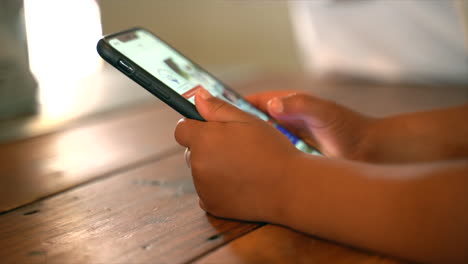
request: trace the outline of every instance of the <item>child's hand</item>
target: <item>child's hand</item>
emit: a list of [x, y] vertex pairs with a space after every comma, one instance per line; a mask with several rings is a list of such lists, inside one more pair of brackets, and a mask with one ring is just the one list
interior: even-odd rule
[[366, 133], [373, 119], [362, 115], [342, 106], [329, 101], [306, 94], [292, 91], [271, 91], [248, 96], [247, 99], [254, 105], [270, 115], [287, 128], [312, 146], [316, 147], [320, 151], [326, 156], [331, 157], [338, 157], [357, 160], [366, 160], [365, 150], [366, 142]]
[[197, 109], [207, 122], [184, 119], [178, 123], [175, 133], [175, 137], [178, 143], [189, 148], [191, 152], [191, 166], [194, 183], [201, 201], [200, 205], [207, 211], [217, 216], [247, 220], [275, 222], [281, 212], [285, 200], [284, 193], [284, 181], [288, 174], [287, 165], [292, 158], [302, 154], [291, 143], [286, 137], [269, 124], [221, 100], [211, 96], [204, 90], [200, 89], [196, 97]]

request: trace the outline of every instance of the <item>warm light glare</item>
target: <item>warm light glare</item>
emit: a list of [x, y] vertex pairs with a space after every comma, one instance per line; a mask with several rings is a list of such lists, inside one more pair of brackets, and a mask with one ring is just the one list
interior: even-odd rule
[[78, 83], [84, 78], [90, 75], [98, 70], [101, 62], [95, 50], [96, 43], [102, 34], [99, 9], [95, 0], [24, 0], [26, 28], [27, 34], [30, 65], [31, 70], [39, 82], [39, 98], [44, 116], [58, 118], [67, 114], [77, 102], [76, 97]]

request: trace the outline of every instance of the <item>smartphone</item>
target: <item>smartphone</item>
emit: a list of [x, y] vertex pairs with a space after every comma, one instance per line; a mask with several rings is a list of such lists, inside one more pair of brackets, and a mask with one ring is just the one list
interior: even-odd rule
[[242, 96], [230, 88], [151, 32], [143, 28], [133, 28], [128, 30], [105, 36], [97, 43], [97, 50], [102, 58], [181, 114], [188, 118], [205, 121], [196, 109], [194, 99], [197, 89], [204, 88], [214, 96], [224, 100], [242, 110], [254, 115], [263, 120], [270, 123], [285, 135], [299, 150], [310, 154], [321, 155], [318, 151], [310, 146], [276, 122], [270, 117], [245, 100]]

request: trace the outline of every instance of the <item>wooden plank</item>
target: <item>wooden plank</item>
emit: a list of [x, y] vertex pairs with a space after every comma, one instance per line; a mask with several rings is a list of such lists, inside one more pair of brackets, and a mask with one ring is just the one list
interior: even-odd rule
[[99, 117], [94, 117], [94, 122], [82, 122], [79, 126], [34, 138], [0, 145], [0, 213], [17, 207], [99, 177], [143, 163], [160, 158], [166, 154], [180, 149], [173, 137], [173, 132], [176, 122], [182, 117], [176, 112], [156, 99], [153, 104], [149, 104], [117, 115], [106, 115]]
[[[30, 205], [0, 216], [0, 259], [16, 263], [53, 262], [115, 262], [182, 262], [191, 260], [256, 226], [223, 221], [205, 216], [197, 207], [196, 197], [188, 183], [170, 183], [173, 181], [153, 181], [153, 177], [160, 174], [171, 175], [179, 172], [189, 179], [183, 160], [179, 157], [164, 169], [155, 164], [136, 170], [123, 175], [132, 175], [132, 185], [112, 181], [124, 176], [104, 178], [108, 175], [157, 160], [180, 150], [176, 145], [171, 134], [179, 115], [167, 107], [160, 109], [149, 107], [141, 110], [62, 132], [19, 142], [2, 145], [0, 149], [0, 210], [6, 210], [103, 176], [103, 180]], [[297, 234], [283, 236], [272, 233], [256, 239], [269, 246], [269, 238], [277, 243], [282, 240], [295, 242]], [[242, 90], [255, 90], [300, 87], [294, 84], [276, 82], [276, 85], [255, 85]], [[319, 251], [326, 256], [337, 248], [348, 250], [328, 243]], [[363, 94], [361, 98], [351, 103], [374, 102], [372, 98]], [[363, 262], [381, 259], [364, 255]], [[352, 94], [352, 90], [342, 93], [334, 91], [333, 95]], [[278, 257], [291, 255], [280, 252]], [[251, 234], [257, 236], [257, 232], [263, 232], [263, 228]], [[361, 104], [371, 109], [374, 105]], [[142, 180], [138, 177], [139, 173], [145, 175]], [[200, 260], [211, 261], [209, 256]], [[168, 187], [173, 189], [166, 195]], [[264, 248], [258, 248], [259, 252], [263, 252]], [[343, 97], [342, 103], [348, 99]]]
[[[97, 122], [57, 133], [23, 141], [0, 145], [0, 212], [8, 210], [49, 195], [123, 168], [160, 157], [164, 153], [177, 147], [172, 137], [174, 125], [180, 116], [166, 106], [159, 108], [162, 104], [156, 100], [154, 105], [116, 117], [106, 118]], [[307, 90], [322, 96], [333, 99], [367, 113], [381, 115], [409, 110], [451, 105], [467, 101], [468, 88], [460, 87], [452, 87], [450, 93], [440, 87], [404, 87], [362, 84], [350, 85], [315, 80], [303, 75], [273, 76], [267, 76], [256, 81], [234, 85], [238, 90], [251, 92], [269, 89], [300, 89]]]
[[150, 105], [128, 113], [103, 119], [98, 119], [90, 124], [56, 133], [21, 141], [1, 145], [0, 150], [0, 212], [8, 210], [40, 198], [60, 191], [109, 173], [137, 164], [160, 158], [167, 153], [176, 151], [180, 149], [173, 138], [173, 130], [180, 115], [168, 107]]
[[220, 248], [194, 262], [198, 264], [219, 263], [227, 264], [254, 263], [279, 263], [334, 263], [338, 264], [342, 263], [391, 264], [403, 263], [405, 262], [395, 260], [344, 246], [335, 244], [282, 227], [273, 225], [268, 225], [260, 228]]
[[0, 216], [0, 258], [2, 263], [185, 263], [255, 228], [255, 224], [216, 219], [206, 215], [198, 206], [198, 199], [189, 172], [181, 152], [164, 160], [146, 165], [130, 171], [87, 184], [9, 212]]

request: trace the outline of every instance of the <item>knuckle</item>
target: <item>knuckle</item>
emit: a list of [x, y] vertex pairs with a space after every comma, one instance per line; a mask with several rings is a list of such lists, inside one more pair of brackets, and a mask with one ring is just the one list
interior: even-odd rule
[[227, 106], [229, 104], [221, 100], [217, 100], [216, 103], [212, 104], [210, 110], [211, 112], [216, 114], [217, 113], [224, 110]]
[[313, 98], [309, 95], [302, 93], [298, 93], [300, 94], [296, 94], [290, 97], [291, 100], [297, 108], [302, 109], [306, 107], [311, 103], [312, 99]]
[[188, 132], [193, 129], [196, 125], [193, 120], [181, 119], [177, 124], [174, 131], [174, 137], [177, 142], [182, 145], [187, 144], [188, 137], [192, 134]]

